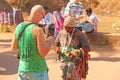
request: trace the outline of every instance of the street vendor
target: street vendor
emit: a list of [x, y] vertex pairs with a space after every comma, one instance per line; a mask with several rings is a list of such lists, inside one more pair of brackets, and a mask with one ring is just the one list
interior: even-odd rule
[[[58, 46], [59, 58], [60, 59], [62, 55], [62, 60], [63, 58], [64, 62], [68, 62], [69, 60], [69, 55], [71, 55], [67, 52], [70, 52], [77, 51], [82, 49], [84, 52], [84, 59], [86, 60], [83, 60], [84, 65], [82, 64], [80, 64], [87, 67], [81, 68], [85, 70], [83, 73], [80, 73], [80, 77], [82, 78], [86, 78], [87, 71], [88, 69], [88, 65], [86, 61], [88, 61], [88, 53], [90, 50], [89, 44], [83, 32], [82, 32], [78, 29], [75, 28], [75, 17], [69, 16], [67, 16], [64, 21], [64, 27], [65, 29], [59, 32], [59, 33], [55, 41], [56, 45]], [[63, 73], [65, 75], [61, 77], [64, 77], [62, 78], [67, 77], [67, 75]], [[81, 72], [80, 70], [79, 72]]]

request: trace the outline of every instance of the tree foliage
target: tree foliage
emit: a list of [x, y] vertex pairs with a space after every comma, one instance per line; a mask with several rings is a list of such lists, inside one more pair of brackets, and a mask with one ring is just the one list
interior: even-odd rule
[[[52, 11], [58, 8], [60, 4], [61, 5], [62, 5], [62, 1], [64, 0], [12, 0], [19, 5], [22, 9], [29, 11], [33, 5], [37, 4], [41, 4], [41, 5], [45, 6], [45, 5], [49, 7], [51, 11]], [[85, 8], [87, 7], [91, 7], [91, 3], [94, 4], [97, 4], [98, 6], [98, 0], [81, 0], [82, 3], [83, 1]], [[90, 1], [91, 1], [92, 2], [90, 2]], [[95, 6], [96, 6], [97, 5], [95, 5]]]
[[40, 4], [44, 6], [45, 6], [45, 5], [49, 7], [52, 11], [56, 9], [60, 3], [61, 0], [14, 0], [14, 2], [18, 4], [22, 9], [29, 11], [32, 6], [36, 4]]

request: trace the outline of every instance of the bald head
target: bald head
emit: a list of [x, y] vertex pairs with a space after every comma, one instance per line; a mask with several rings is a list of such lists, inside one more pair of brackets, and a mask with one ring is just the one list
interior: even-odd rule
[[33, 20], [37, 22], [41, 20], [45, 13], [43, 6], [39, 5], [36, 5], [32, 7], [30, 14], [29, 19], [32, 19], [33, 22]]

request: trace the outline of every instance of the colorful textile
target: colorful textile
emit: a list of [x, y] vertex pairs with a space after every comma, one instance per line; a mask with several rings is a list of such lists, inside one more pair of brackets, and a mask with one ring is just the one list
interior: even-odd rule
[[[90, 47], [88, 42], [84, 34], [85, 33], [83, 33], [79, 30], [75, 28], [75, 29], [71, 42], [70, 47], [73, 48], [78, 49], [84, 47], [86, 47], [89, 52], [90, 48]], [[55, 41], [56, 43], [60, 43], [61, 47], [65, 47], [63, 46], [66, 45], [68, 43], [66, 39], [68, 37], [69, 40], [70, 38], [70, 34], [68, 33], [64, 30], [63, 30], [61, 31], [60, 31]], [[65, 45], [62, 45], [63, 44]]]
[[60, 12], [56, 11], [54, 12], [55, 24], [55, 29], [56, 27], [59, 31], [63, 29], [64, 18], [61, 16]]
[[18, 25], [19, 23], [24, 21], [22, 13], [22, 10], [21, 9], [17, 9], [13, 8], [13, 16], [14, 24]]
[[[79, 80], [81, 78], [86, 78], [86, 76], [88, 72], [88, 52], [90, 51], [90, 47], [86, 38], [84, 34], [85, 33], [83, 33], [79, 30], [75, 28], [74, 31], [73, 36], [69, 45], [70, 46], [64, 47], [67, 45], [68, 45], [69, 42], [67, 41], [70, 39], [71, 35], [64, 30], [60, 31], [55, 41], [55, 43], [60, 44], [61, 50], [61, 51], [64, 55], [65, 53], [64, 62], [67, 63], [67, 67], [68, 66], [65, 71], [68, 71], [70, 75], [68, 75], [67, 74], [68, 78], [70, 78], [69, 76], [70, 76], [75, 80]], [[71, 66], [68, 65], [72, 64], [71, 65]], [[64, 77], [66, 78], [67, 78], [67, 77]]]
[[61, 14], [60, 12], [56, 11], [54, 11], [54, 22], [55, 28], [54, 37], [56, 38], [59, 32], [59, 31], [63, 30], [63, 27], [64, 19]]
[[14, 25], [13, 16], [13, 11], [12, 10], [8, 12], [8, 23], [10, 26]]
[[0, 14], [0, 23], [3, 24], [4, 22], [4, 13], [1, 9]]
[[8, 24], [8, 12], [4, 11], [4, 24]]

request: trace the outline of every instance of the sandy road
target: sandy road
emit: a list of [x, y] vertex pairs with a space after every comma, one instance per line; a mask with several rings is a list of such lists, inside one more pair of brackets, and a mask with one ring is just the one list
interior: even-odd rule
[[[86, 80], [120, 80], [120, 51], [116, 51], [113, 49], [111, 49], [107, 47], [103, 48], [104, 47], [94, 47], [93, 45], [92, 50], [90, 53], [91, 55], [91, 60], [89, 62], [89, 73]], [[18, 52], [14, 51], [11, 51], [10, 46], [11, 40], [13, 36], [13, 33], [0, 33], [0, 80], [17, 80], [18, 75], [17, 74], [18, 60], [16, 58], [16, 53]], [[60, 65], [61, 63], [60, 62], [56, 62], [55, 60], [57, 56], [54, 52], [54, 51], [51, 50], [47, 56], [46, 58], [49, 69], [49, 74], [50, 80], [62, 80], [60, 76], [61, 76]]]

